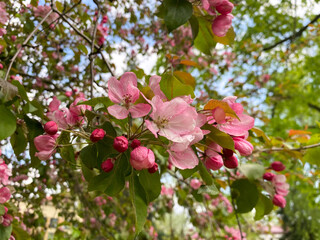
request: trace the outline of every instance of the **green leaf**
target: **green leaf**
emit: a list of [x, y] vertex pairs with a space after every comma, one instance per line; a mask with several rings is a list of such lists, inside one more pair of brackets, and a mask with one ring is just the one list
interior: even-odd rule
[[215, 127], [211, 125], [207, 124], [203, 126], [202, 129], [208, 130], [211, 132], [205, 136], [219, 145], [224, 148], [231, 149], [229, 150], [235, 151], [234, 144], [234, 142], [231, 136], [219, 130]]
[[56, 1], [56, 5], [57, 9], [61, 12], [63, 12], [64, 8], [62, 3], [58, 1]]
[[313, 164], [318, 166], [319, 167], [320, 167], [320, 163], [319, 159], [320, 153], [320, 148], [311, 148], [306, 151], [306, 153], [303, 158], [304, 161], [310, 163], [308, 164]]
[[170, 74], [164, 74], [160, 82], [160, 87], [161, 89], [169, 100], [170, 100], [176, 97], [186, 95], [191, 95], [192, 99], [194, 96], [193, 88], [189, 85], [184, 84], [180, 81], [174, 76]]
[[219, 194], [219, 190], [218, 189], [215, 185], [216, 184], [211, 184], [213, 185], [206, 186], [202, 186], [198, 189], [198, 193], [201, 194], [206, 193], [210, 195], [215, 195]]
[[109, 98], [107, 97], [96, 97], [98, 98], [93, 98], [87, 101], [83, 101], [78, 103], [77, 105], [88, 105], [94, 107], [98, 104], [102, 103], [106, 108], [112, 105], [113, 105], [113, 104]]
[[81, 167], [81, 168], [83, 175], [87, 182], [89, 182], [95, 175], [94, 171], [90, 169], [84, 164], [82, 162]]
[[211, 185], [213, 184], [213, 180], [211, 176], [206, 168], [200, 160], [198, 167], [200, 175], [203, 180], [207, 185]]
[[183, 179], [186, 179], [192, 176], [193, 174], [194, 173], [198, 171], [198, 166], [194, 167], [196, 168], [190, 169], [185, 169], [183, 170], [179, 169], [180, 174], [182, 175]]
[[199, 32], [199, 22], [197, 18], [196, 18], [193, 14], [189, 20], [191, 27], [192, 31], [193, 39], [197, 39], [196, 38]]
[[143, 228], [147, 218], [147, 208], [148, 204], [147, 203], [145, 191], [140, 183], [138, 178], [135, 174], [130, 177], [130, 194], [135, 214], [135, 226], [136, 236], [140, 233]]
[[16, 130], [12, 136], [11, 135], [10, 142], [11, 144], [16, 156], [18, 157], [22, 152], [24, 152], [27, 146], [27, 139], [23, 130], [22, 126], [20, 125], [19, 124]]
[[15, 80], [14, 81], [13, 79], [12, 84], [17, 87], [19, 94], [23, 100], [28, 101], [29, 101], [29, 99], [27, 95], [26, 91], [24, 87], [19, 81]]
[[10, 136], [15, 132], [16, 128], [16, 118], [12, 112], [3, 105], [0, 105], [0, 140], [6, 139], [6, 138]]
[[111, 123], [111, 122], [106, 121], [106, 123], [105, 121], [101, 127], [104, 131], [105, 129], [106, 134], [110, 136], [115, 138], [116, 136], [117, 138], [117, 134], [112, 124]]
[[10, 238], [12, 230], [12, 225], [11, 225], [7, 227], [4, 227], [1, 223], [0, 228], [0, 239], [6, 240]]
[[82, 162], [86, 167], [90, 169], [93, 168], [97, 168], [97, 162], [98, 154], [97, 149], [95, 144], [91, 144], [83, 148], [80, 153], [80, 158]]
[[152, 174], [148, 172], [149, 171], [145, 169], [141, 171], [140, 172], [138, 177], [139, 179], [139, 181], [143, 187], [146, 194], [146, 198], [148, 204], [149, 203], [156, 199], [160, 194], [161, 190], [160, 175], [158, 171]]
[[0, 79], [0, 93], [2, 93], [6, 101], [13, 99], [18, 93], [18, 88], [9, 82], [2, 79]]
[[239, 213], [243, 213], [250, 212], [256, 205], [258, 201], [259, 197], [259, 193], [257, 188], [256, 185], [247, 179], [241, 179], [233, 182], [231, 186], [234, 195], [236, 195], [236, 200], [237, 210]]
[[197, 202], [203, 202], [203, 195], [197, 191], [195, 190], [194, 189], [191, 193], [194, 198]]
[[259, 195], [259, 199], [255, 207], [256, 212], [255, 215], [254, 219], [257, 220], [259, 220], [263, 218], [263, 216], [268, 214], [272, 211], [273, 207], [273, 205], [272, 200], [268, 197], [260, 193]]
[[262, 178], [263, 175], [265, 171], [265, 169], [262, 165], [256, 164], [251, 164], [247, 163], [249, 164], [242, 164], [239, 168], [242, 173], [249, 179], [251, 180], [255, 180], [261, 178]]
[[100, 166], [102, 162], [108, 158], [113, 157], [119, 153], [113, 148], [113, 139], [107, 137], [103, 137], [105, 138], [101, 140], [96, 143], [95, 143], [97, 150], [98, 154], [97, 161], [97, 165]]
[[[65, 146], [59, 148], [59, 152], [62, 158], [67, 161], [71, 163], [75, 164], [75, 159], [74, 150], [72, 146]], [[70, 144], [70, 133], [65, 131], [62, 131], [62, 132], [57, 140], [58, 144]]]
[[40, 164], [40, 160], [36, 157], [35, 156], [35, 152], [37, 151], [34, 144], [34, 138], [38, 136], [43, 134], [44, 132], [43, 128], [41, 123], [34, 119], [29, 118], [26, 114], [24, 117], [24, 122], [25, 120], [28, 130], [28, 136], [29, 146], [29, 150], [32, 166], [36, 166]]
[[228, 31], [226, 35], [227, 36], [221, 37], [214, 35], [214, 38], [213, 38], [215, 41], [224, 45], [232, 45], [234, 42], [235, 37], [235, 33], [233, 27], [231, 27]]
[[125, 178], [131, 168], [128, 162], [128, 160], [125, 154], [124, 155], [123, 153], [121, 158], [116, 160], [113, 168], [110, 172], [106, 173], [104, 172], [97, 176], [93, 177], [89, 183], [88, 190], [91, 191], [95, 191], [95, 190], [103, 192], [110, 196], [114, 196], [117, 194], [124, 188], [125, 184]]
[[4, 205], [0, 204], [0, 215], [3, 216], [5, 212], [5, 210]]
[[214, 40], [214, 36], [212, 32], [211, 26], [211, 22], [203, 18], [197, 18], [199, 23], [199, 30], [196, 38], [194, 41], [194, 46], [203, 53], [209, 55], [211, 55], [211, 50], [215, 48], [216, 44], [216, 43]]
[[193, 9], [192, 5], [189, 1], [185, 0], [164, 0], [165, 11], [165, 15], [164, 20], [167, 27], [169, 31], [170, 32], [182, 25], [186, 23], [190, 18], [192, 15]]
[[86, 55], [88, 55], [88, 51], [85, 45], [81, 44], [76, 47]]

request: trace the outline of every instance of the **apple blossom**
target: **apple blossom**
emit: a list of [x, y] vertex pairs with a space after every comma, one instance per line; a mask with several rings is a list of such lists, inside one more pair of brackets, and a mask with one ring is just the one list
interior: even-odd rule
[[239, 151], [240, 155], [245, 156], [251, 155], [253, 150], [253, 148], [252, 144], [241, 137], [233, 137], [234, 143], [235, 145], [235, 149]]
[[190, 186], [195, 190], [199, 189], [202, 184], [201, 181], [200, 181], [197, 179], [192, 179], [190, 182]]
[[137, 78], [135, 74], [131, 72], [127, 72], [123, 74], [119, 82], [115, 77], [111, 77], [108, 82], [108, 90], [109, 88], [108, 94], [111, 101], [117, 104], [112, 106], [108, 107], [108, 112], [115, 117], [119, 119], [125, 119], [130, 113], [133, 118], [137, 118], [145, 116], [149, 113], [151, 109], [150, 105], [142, 103], [134, 104], [138, 99], [140, 92], [137, 86]]
[[50, 135], [41, 135], [34, 138], [34, 142], [36, 149], [40, 152], [36, 152], [35, 155], [37, 157], [41, 160], [48, 160], [55, 152], [56, 145], [56, 141], [55, 138]]
[[10, 188], [5, 187], [1, 187], [3, 188], [0, 188], [0, 203], [2, 204], [8, 201], [11, 197], [11, 193], [9, 189]]
[[55, 135], [58, 131], [58, 126], [54, 121], [50, 121], [48, 122], [44, 125], [44, 129], [47, 134], [51, 135]]
[[132, 151], [130, 155], [130, 163], [133, 167], [134, 169], [138, 170], [147, 169], [153, 167], [155, 163], [155, 157], [153, 151], [145, 147], [141, 146], [139, 146]]
[[227, 33], [231, 26], [233, 17], [231, 14], [226, 14], [228, 15], [220, 15], [215, 18], [212, 24], [212, 30], [214, 34], [220, 37], [224, 37]]
[[103, 139], [106, 133], [105, 132], [103, 129], [96, 129], [91, 133], [90, 140], [93, 142], [97, 142]]
[[284, 208], [286, 205], [286, 201], [284, 197], [280, 195], [276, 194], [273, 199], [272, 201], [274, 205], [279, 206], [279, 207]]
[[119, 136], [114, 139], [113, 148], [119, 152], [125, 152], [128, 148], [128, 139], [125, 137], [123, 136]]

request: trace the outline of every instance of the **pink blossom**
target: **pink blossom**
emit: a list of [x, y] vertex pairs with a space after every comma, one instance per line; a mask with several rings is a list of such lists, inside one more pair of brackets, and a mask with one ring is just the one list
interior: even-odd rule
[[36, 149], [40, 152], [36, 152], [35, 155], [37, 157], [41, 160], [48, 160], [55, 152], [56, 145], [56, 141], [53, 136], [47, 135], [41, 135], [34, 138], [34, 142]]
[[[0, 36], [2, 36], [6, 34], [7, 33], [6, 29], [2, 28], [0, 28]], [[0, 11], [1, 11], [1, 10], [0, 9]]]
[[[218, 129], [231, 135], [236, 136], [247, 136], [248, 134], [248, 130], [252, 128], [254, 125], [254, 118], [251, 117], [245, 114], [243, 114], [244, 109], [240, 103], [236, 103], [235, 101], [237, 97], [231, 96], [233, 97], [228, 97], [223, 99], [224, 102], [227, 102], [237, 115], [239, 117], [240, 121], [237, 118], [226, 116], [225, 121], [224, 123], [218, 124], [216, 126]], [[208, 123], [213, 123], [217, 121], [213, 120]]]
[[[42, 6], [40, 5], [36, 8], [34, 8], [34, 14], [37, 18], [38, 17], [44, 18], [48, 13], [51, 9], [51, 7], [49, 6]], [[58, 19], [59, 15], [58, 14], [53, 12], [54, 13], [51, 13], [49, 17], [46, 20], [47, 23], [50, 24]]]
[[273, 199], [273, 204], [282, 208], [284, 208], [286, 206], [286, 202], [285, 198], [281, 195], [276, 194]]
[[13, 220], [13, 218], [10, 214], [6, 213], [3, 215], [3, 220], [2, 225], [5, 227], [11, 226], [10, 225]]
[[128, 148], [128, 139], [125, 137], [123, 136], [119, 136], [114, 139], [113, 148], [119, 152], [125, 152]]
[[173, 142], [180, 143], [186, 143], [186, 147], [196, 138], [189, 133], [195, 130], [197, 126], [198, 115], [195, 109], [188, 104], [181, 98], [178, 97], [171, 100], [172, 101], [163, 102], [159, 96], [154, 96], [151, 102], [153, 109], [152, 113], [150, 115], [153, 121], [145, 120], [148, 129], [158, 138], [158, 134], [165, 137]]
[[3, 69], [3, 66], [0, 62], [0, 69]]
[[11, 176], [11, 171], [8, 167], [6, 163], [5, 163], [3, 159], [0, 159], [0, 184], [1, 182], [4, 186], [5, 185], [9, 184], [9, 176]]
[[113, 159], [110, 158], [102, 162], [101, 167], [101, 169], [105, 172], [110, 172], [113, 168], [114, 166]]
[[231, 13], [234, 7], [234, 5], [230, 2], [227, 0], [218, 0], [216, 4], [215, 5], [217, 11], [221, 14], [225, 15]]
[[91, 133], [90, 140], [93, 142], [97, 142], [103, 139], [106, 133], [105, 132], [103, 129], [96, 129]]
[[135, 74], [131, 72], [126, 72], [120, 79], [120, 81], [113, 77], [112, 76], [108, 82], [108, 86], [109, 90], [108, 93], [110, 100], [114, 103], [118, 104], [108, 107], [108, 112], [115, 117], [119, 119], [124, 119], [128, 116], [129, 112], [133, 118], [137, 118], [145, 116], [149, 113], [151, 109], [150, 105], [141, 103], [134, 105], [134, 103], [138, 100], [140, 92], [137, 86], [137, 78]]
[[207, 151], [206, 149], [206, 154], [205, 163], [206, 167], [213, 170], [217, 170], [221, 168], [223, 165], [223, 161], [222, 157], [219, 153], [223, 152], [222, 151], [222, 148], [217, 144], [213, 142], [209, 145]]
[[231, 155], [233, 156], [224, 159], [224, 166], [230, 169], [233, 169], [237, 167], [238, 165], [238, 160], [236, 156], [235, 155]]
[[278, 161], [274, 161], [271, 165], [271, 168], [275, 171], [282, 171], [286, 168], [284, 164], [282, 162]]
[[54, 121], [50, 121], [48, 122], [44, 125], [44, 129], [47, 134], [51, 135], [55, 135], [58, 131], [58, 126]]
[[9, 189], [10, 188], [5, 187], [1, 187], [3, 188], [0, 188], [0, 203], [2, 204], [8, 201], [11, 197], [11, 193]]
[[235, 149], [239, 151], [240, 155], [245, 156], [251, 155], [253, 150], [253, 148], [252, 144], [241, 137], [233, 137], [234, 143], [235, 145]]
[[288, 194], [289, 190], [289, 185], [290, 184], [286, 183], [286, 177], [283, 175], [275, 175], [272, 179], [272, 183], [274, 186], [277, 194], [284, 196], [286, 196]]
[[23, 174], [24, 175], [19, 175], [13, 178], [12, 179], [13, 182], [16, 182], [26, 180], [28, 179], [28, 176]]
[[55, 68], [60, 72], [62, 72], [66, 69], [63, 68], [65, 67], [59, 64], [58, 65], [57, 64]]
[[92, 110], [92, 107], [88, 105], [83, 105], [85, 104], [77, 105], [81, 102], [83, 102], [87, 101], [87, 99], [83, 97], [77, 97], [74, 102], [70, 105], [69, 109], [71, 113], [75, 119], [78, 123], [82, 122], [83, 118], [84, 115], [87, 110], [90, 111]]
[[155, 95], [160, 97], [163, 100], [167, 100], [167, 99], [164, 93], [161, 91], [160, 86], [161, 77], [156, 75], [152, 76], [151, 76], [149, 80], [149, 86]]
[[182, 151], [177, 151], [171, 150], [173, 149], [168, 150], [169, 156], [169, 162], [171, 163], [176, 167], [180, 169], [191, 169], [198, 165], [198, 163], [199, 161], [197, 156], [192, 149], [193, 148], [188, 147], [186, 150]]
[[166, 188], [163, 184], [161, 187], [161, 195], [171, 197], [173, 196], [174, 192], [173, 188]]
[[66, 91], [65, 94], [65, 96], [70, 97], [72, 96], [73, 92], [71, 91]]
[[231, 26], [233, 17], [231, 14], [226, 14], [228, 15], [220, 15], [215, 18], [212, 24], [212, 30], [215, 35], [220, 37], [224, 37], [227, 33]]
[[[242, 238], [241, 236], [241, 232], [239, 230], [232, 227], [225, 226], [224, 229], [227, 233], [231, 234], [232, 238], [230, 239], [235, 240], [246, 240], [246, 233], [242, 232]], [[228, 236], [226, 236], [226, 239], [228, 239]]]
[[0, 2], [1, 3], [0, 8], [0, 23], [4, 25], [6, 24], [6, 23], [9, 19], [9, 15], [6, 11], [5, 9], [6, 5], [4, 2]]
[[99, 196], [95, 198], [94, 201], [95, 201], [97, 205], [101, 206], [107, 203], [106, 199], [102, 198], [104, 197]]
[[199, 189], [202, 184], [201, 181], [200, 181], [197, 179], [192, 179], [190, 182], [190, 186], [195, 190]]
[[140, 146], [141, 144], [140, 140], [136, 139], [134, 139], [133, 141], [132, 139], [131, 146], [130, 144], [131, 148], [135, 149], [135, 148]]
[[155, 157], [153, 151], [145, 147], [139, 146], [132, 151], [130, 155], [130, 164], [137, 170], [147, 169], [153, 167], [155, 163]]
[[270, 172], [266, 172], [265, 174], [264, 172], [263, 179], [264, 179], [268, 181], [271, 181], [275, 175], [275, 174]]
[[110, 213], [108, 217], [110, 222], [110, 226], [113, 227], [114, 227], [117, 219], [117, 217], [114, 213]]

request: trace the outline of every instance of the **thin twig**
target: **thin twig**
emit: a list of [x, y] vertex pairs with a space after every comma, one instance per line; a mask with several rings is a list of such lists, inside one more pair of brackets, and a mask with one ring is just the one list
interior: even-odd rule
[[[71, 23], [64, 15], [53, 6], [52, 7], [53, 11], [57, 13], [75, 32], [91, 45], [92, 44], [92, 40], [81, 32], [78, 28]], [[105, 57], [103, 53], [103, 52], [100, 51], [100, 54], [108, 69], [108, 70], [112, 76], [115, 76], [114, 72], [113, 72], [109, 63]], [[98, 44], [93, 43], [95, 48], [98, 50], [101, 48], [97, 45]]]
[[96, 3], [98, 10], [96, 17], [96, 21], [94, 27], [92, 35], [91, 52], [89, 55], [90, 65], [91, 82], [90, 87], [90, 95], [92, 99], [93, 97], [93, 91], [94, 75], [94, 64], [93, 66], [94, 60], [96, 55], [94, 54], [95, 46], [94, 48], [95, 43], [97, 28], [100, 15], [100, 9], [99, 5], [95, 0], [94, 2]]
[[48, 18], [53, 11], [52, 8], [47, 14], [38, 24], [28, 36], [19, 48], [13, 57], [10, 61], [10, 63], [5, 76], [4, 81], [6, 81], [8, 77], [13, 64], [13, 63], [17, 57], [20, 52], [23, 48], [28, 42], [35, 33], [46, 19]]
[[253, 152], [268, 152], [285, 151], [300, 151], [312, 148], [319, 147], [320, 145], [320, 143], [316, 143], [318, 144], [315, 144], [304, 146], [297, 148], [276, 148], [262, 149], [258, 149], [255, 151]]
[[227, 172], [228, 176], [228, 184], [230, 188], [230, 192], [232, 203], [233, 208], [235, 213], [236, 218], [240, 233], [241, 239], [242, 240], [243, 240], [243, 236], [242, 229], [240, 221], [236, 207], [233, 196], [231, 190], [230, 178], [230, 174], [231, 173]]
[[303, 27], [297, 32], [288, 37], [281, 40], [277, 42], [272, 45], [266, 47], [261, 50], [263, 51], [268, 51], [281, 44], [289, 40], [293, 41], [296, 38], [301, 36], [304, 31], [308, 28], [308, 26], [314, 23], [320, 18], [320, 14], [318, 15], [317, 15], [307, 24]]

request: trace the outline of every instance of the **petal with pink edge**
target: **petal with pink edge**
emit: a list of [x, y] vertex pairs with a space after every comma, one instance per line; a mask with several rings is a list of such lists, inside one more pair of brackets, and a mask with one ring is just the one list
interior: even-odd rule
[[120, 79], [120, 82], [122, 86], [125, 86], [132, 85], [136, 87], [137, 87], [137, 79], [136, 75], [132, 72], [128, 72], [124, 73]]
[[116, 118], [119, 119], [123, 119], [127, 118], [127, 117], [129, 113], [129, 112], [126, 108], [119, 105], [112, 105], [114, 106], [109, 106], [107, 109], [109, 113], [110, 114]]
[[198, 165], [199, 160], [198, 159], [196, 155], [191, 148], [187, 148], [185, 151], [181, 152], [174, 152], [168, 151], [169, 153], [169, 161], [175, 166], [180, 169], [191, 169]]
[[130, 107], [129, 111], [131, 114], [132, 118], [137, 118], [145, 116], [151, 111], [151, 106], [148, 104], [140, 103], [136, 105], [135, 105], [131, 107]]
[[158, 138], [157, 132], [158, 134], [159, 129], [155, 123], [148, 120], [145, 121], [145, 122], [148, 129], [153, 133], [156, 138]]
[[162, 99], [167, 100], [167, 99], [164, 93], [161, 91], [160, 86], [161, 77], [157, 75], [153, 75], [155, 76], [150, 77], [149, 82], [149, 86], [155, 95], [160, 97]]
[[111, 101], [115, 103], [121, 103], [122, 99], [122, 96], [125, 94], [124, 89], [126, 89], [126, 86], [125, 86], [118, 81], [115, 77], [111, 77], [108, 82], [108, 95]]

